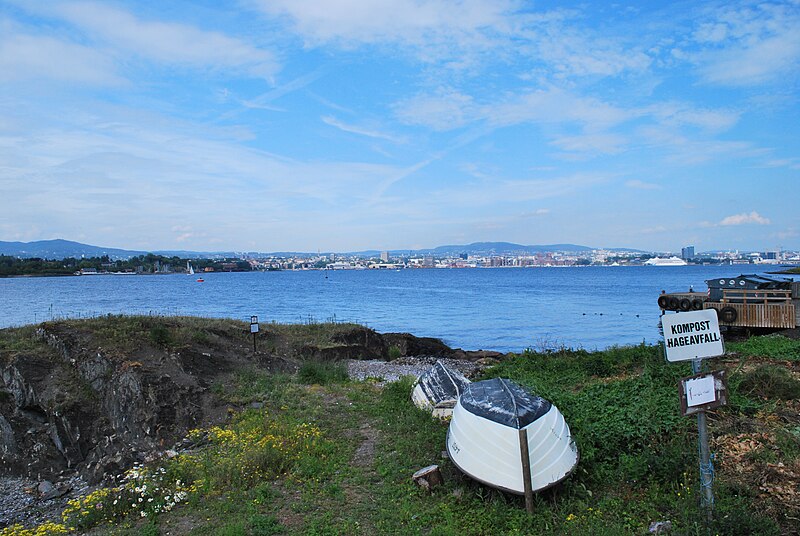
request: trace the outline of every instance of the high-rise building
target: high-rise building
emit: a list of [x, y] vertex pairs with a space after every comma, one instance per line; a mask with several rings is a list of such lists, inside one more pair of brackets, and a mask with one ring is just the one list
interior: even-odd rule
[[695, 257], [695, 247], [693, 246], [687, 246], [682, 248], [681, 253], [681, 258], [685, 260], [690, 259]]
[[389, 260], [389, 255], [388, 251], [383, 251], [382, 253], [381, 251], [380, 257], [381, 261], [387, 263]]

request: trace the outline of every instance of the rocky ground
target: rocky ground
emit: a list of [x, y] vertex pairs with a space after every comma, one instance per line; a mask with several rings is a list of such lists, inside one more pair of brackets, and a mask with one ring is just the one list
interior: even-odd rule
[[405, 376], [418, 377], [434, 365], [437, 360], [441, 360], [448, 367], [459, 371], [468, 378], [474, 376], [482, 367], [482, 363], [463, 359], [440, 358], [429, 356], [399, 358], [393, 361], [373, 360], [348, 360], [348, 374], [352, 379], [361, 380], [373, 379], [379, 382], [387, 382], [396, 381]]

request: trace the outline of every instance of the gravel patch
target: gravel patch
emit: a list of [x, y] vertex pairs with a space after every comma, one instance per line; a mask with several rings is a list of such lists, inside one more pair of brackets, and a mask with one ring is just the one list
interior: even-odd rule
[[66, 506], [68, 500], [85, 494], [88, 490], [87, 484], [78, 476], [74, 476], [55, 485], [45, 481], [39, 481], [18, 477], [0, 477], [0, 528], [20, 524], [29, 527], [41, 524], [46, 521], [61, 522], [61, 513]]
[[469, 378], [481, 369], [479, 365], [471, 361], [432, 357], [433, 356], [416, 356], [399, 358], [392, 361], [370, 360], [348, 360], [348, 372], [351, 378], [357, 380], [374, 379], [380, 382], [394, 382], [405, 376], [410, 376], [417, 378], [433, 366], [440, 359], [447, 367], [457, 370]]

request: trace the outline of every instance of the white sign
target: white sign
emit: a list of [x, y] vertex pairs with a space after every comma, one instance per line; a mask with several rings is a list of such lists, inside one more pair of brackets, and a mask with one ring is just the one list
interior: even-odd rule
[[718, 322], [717, 313], [713, 308], [699, 311], [683, 312], [661, 316], [661, 320], [664, 334], [665, 351], [667, 360], [671, 362], [718, 356], [723, 354], [724, 350]]
[[687, 406], [692, 407], [710, 403], [716, 401], [715, 386], [715, 380], [712, 374], [702, 377], [691, 379], [685, 381], [685, 390], [687, 401]]

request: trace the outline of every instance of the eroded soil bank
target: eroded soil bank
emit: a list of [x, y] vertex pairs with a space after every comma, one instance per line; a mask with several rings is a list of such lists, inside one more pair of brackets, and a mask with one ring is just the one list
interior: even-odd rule
[[49, 322], [33, 326], [0, 330], [0, 471], [5, 475], [55, 481], [77, 474], [89, 483], [112, 480], [134, 464], [175, 448], [190, 429], [222, 422], [238, 408], [222, 395], [225, 385], [247, 371], [294, 372], [304, 360], [336, 361], [349, 359], [385, 361], [400, 359], [409, 366], [417, 356], [452, 358], [471, 361], [501, 356], [491, 352], [468, 352], [450, 348], [438, 340], [399, 333], [380, 334], [363, 326], [333, 323], [267, 327], [259, 333], [255, 352], [248, 325], [237, 321], [194, 318], [134, 317], [114, 316], [88, 320]]

